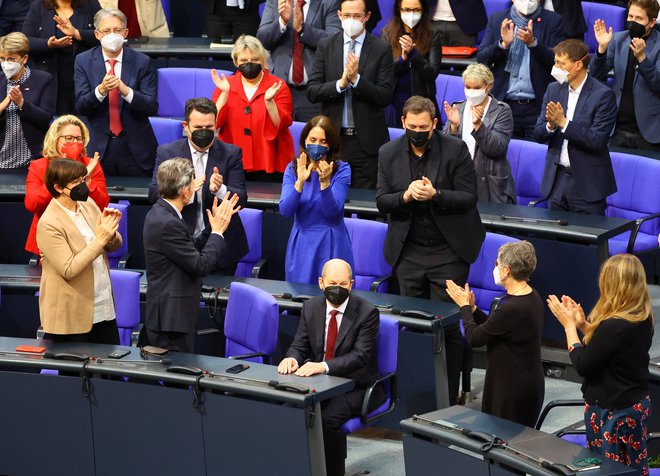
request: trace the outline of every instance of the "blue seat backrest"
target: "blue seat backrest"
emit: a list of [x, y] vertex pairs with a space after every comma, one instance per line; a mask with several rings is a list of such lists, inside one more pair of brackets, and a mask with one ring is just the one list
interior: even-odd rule
[[252, 267], [262, 258], [262, 230], [263, 210], [244, 208], [238, 212], [244, 227], [247, 238], [249, 248], [248, 252], [239, 262], [234, 276], [252, 277]]
[[393, 140], [399, 137], [405, 133], [405, 130], [401, 128], [395, 128], [389, 127], [388, 130], [389, 130], [389, 134], [390, 140]]
[[[484, 4], [487, 16], [489, 17], [495, 12], [501, 11], [510, 8], [512, 4], [510, 0], [484, 0]], [[477, 45], [479, 45], [483, 39], [485, 35], [485, 29], [478, 33], [477, 40]]]
[[122, 246], [118, 249], [107, 253], [110, 268], [116, 268], [121, 257], [127, 254], [128, 250], [128, 212], [129, 206], [125, 203], [109, 203], [108, 207], [121, 211], [122, 215], [118, 227], [118, 231], [122, 237]]
[[353, 271], [355, 282], [355, 288], [362, 290], [369, 290], [372, 283], [375, 279], [387, 275], [391, 273], [391, 267], [385, 260], [383, 253], [384, 242], [387, 231], [387, 224], [377, 221], [355, 218], [345, 218], [346, 225], [351, 241], [354, 260], [354, 267]]
[[493, 278], [494, 261], [498, 258], [498, 250], [504, 243], [520, 241], [518, 239], [498, 234], [487, 232], [486, 237], [476, 261], [471, 265], [468, 280], [470, 287], [474, 292], [477, 306], [485, 312], [489, 311], [492, 300], [496, 297], [505, 294], [505, 288], [495, 285]]
[[293, 140], [295, 156], [298, 157], [300, 153], [300, 145], [299, 147], [300, 140], [300, 136], [304, 127], [307, 124], [303, 122], [293, 121], [290, 127], [289, 127]]
[[545, 159], [547, 151], [547, 145], [524, 140], [512, 139], [509, 144], [507, 155], [507, 159], [509, 160], [516, 188], [517, 198], [518, 205], [527, 205], [530, 201], [540, 199], [540, 188], [545, 166]]
[[604, 20], [607, 28], [612, 27], [614, 32], [625, 30], [626, 14], [626, 9], [620, 6], [601, 3], [582, 1], [582, 6], [587, 28], [585, 41], [590, 51], [594, 52], [598, 49], [598, 44], [595, 38], [593, 27], [596, 20], [600, 19]]
[[[211, 70], [204, 68], [161, 68], [157, 70], [158, 84], [158, 99], [159, 105], [158, 116], [165, 117], [175, 117], [180, 118], [184, 116], [185, 108], [185, 104], [188, 99], [196, 97], [211, 97], [215, 87], [211, 78]], [[218, 74], [224, 74], [228, 76], [234, 73], [224, 70], [217, 70]]]
[[167, 117], [157, 117], [153, 116], [148, 118], [150, 122], [157, 140], [158, 145], [164, 144], [183, 138], [183, 126], [181, 120]]
[[463, 80], [461, 76], [448, 75], [444, 74], [439, 74], [436, 79], [436, 98], [440, 113], [441, 126], [443, 126], [446, 120], [446, 116], [444, 112], [443, 103], [446, 100], [450, 105], [456, 102], [465, 100], [464, 87]]
[[397, 366], [398, 343], [399, 331], [399, 324], [397, 320], [393, 318], [380, 315], [379, 334], [377, 344], [379, 374], [384, 375], [396, 372]]
[[394, 5], [394, 0], [378, 0], [378, 2], [381, 14], [381, 19], [376, 26], [372, 32], [375, 35], [380, 37], [381, 33], [383, 29], [392, 18]]
[[[635, 219], [660, 212], [660, 160], [618, 152], [610, 152], [617, 185], [617, 192], [607, 197], [606, 215], [630, 219]], [[654, 219], [643, 223], [640, 232], [656, 237], [660, 232], [660, 219]]]
[[111, 269], [110, 274], [116, 313], [116, 319], [119, 330], [121, 345], [131, 346], [131, 335], [140, 322], [140, 273], [126, 270]]

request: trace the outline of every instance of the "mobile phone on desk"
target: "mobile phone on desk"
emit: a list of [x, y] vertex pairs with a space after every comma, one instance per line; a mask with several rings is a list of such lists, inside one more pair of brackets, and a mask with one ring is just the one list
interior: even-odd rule
[[109, 353], [107, 357], [111, 359], [120, 359], [129, 354], [130, 354], [130, 350], [120, 349]]
[[227, 369], [225, 373], [232, 374], [237, 374], [242, 372], [248, 369], [250, 365], [244, 364], [238, 364]]

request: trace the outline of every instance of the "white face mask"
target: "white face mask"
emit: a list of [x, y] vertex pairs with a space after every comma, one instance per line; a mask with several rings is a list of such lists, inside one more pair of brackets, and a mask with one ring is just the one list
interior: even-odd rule
[[551, 76], [555, 79], [561, 84], [562, 84], [567, 81], [568, 76], [569, 72], [562, 69], [554, 65], [551, 71]]
[[408, 13], [401, 13], [401, 19], [403, 23], [407, 26], [412, 29], [421, 21], [422, 15], [421, 13], [410, 12]]
[[123, 46], [124, 41], [124, 37], [121, 35], [113, 32], [106, 35], [102, 37], [101, 42], [102, 47], [109, 51], [114, 52], [112, 53], [119, 51]]
[[11, 62], [5, 61], [0, 64], [2, 69], [7, 79], [11, 79], [19, 72], [23, 65], [19, 62]]
[[496, 265], [493, 270], [493, 277], [495, 285], [502, 287], [504, 286], [500, 277], [499, 269]]
[[485, 99], [487, 95], [486, 89], [469, 89], [465, 88], [464, 91], [466, 98], [471, 104], [475, 106], [481, 104]]
[[352, 18], [342, 20], [342, 27], [344, 32], [351, 38], [355, 37], [361, 33], [364, 28], [364, 24], [362, 22]]
[[538, 0], [514, 0], [514, 5], [516, 9], [520, 13], [525, 16], [529, 15], [537, 10], [538, 6]]

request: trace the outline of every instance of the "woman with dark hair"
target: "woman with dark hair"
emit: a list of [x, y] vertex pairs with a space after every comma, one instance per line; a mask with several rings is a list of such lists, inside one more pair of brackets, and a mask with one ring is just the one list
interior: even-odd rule
[[438, 110], [435, 80], [439, 73], [442, 59], [442, 46], [439, 33], [432, 29], [428, 2], [420, 0], [396, 0], [394, 4], [394, 10], [392, 18], [383, 30], [382, 37], [391, 47], [393, 51], [396, 83], [393, 102], [386, 110], [387, 123], [389, 127], [401, 127], [401, 121], [403, 106], [406, 100], [412, 96], [418, 95], [432, 100]]
[[[587, 447], [600, 452], [603, 457], [625, 464], [637, 470], [638, 475], [648, 474], [648, 465], [646, 441], [648, 434], [648, 422], [651, 405], [648, 386], [649, 374], [649, 353], [654, 331], [652, 308], [644, 267], [638, 258], [630, 254], [621, 254], [610, 257], [603, 265], [599, 277], [600, 298], [587, 318], [582, 307], [569, 297], [550, 295], [546, 301], [551, 311], [564, 328], [571, 361], [575, 369], [583, 379], [582, 390], [585, 402], [584, 418], [587, 436]], [[579, 339], [578, 330], [583, 334], [583, 340]]]
[[341, 258], [353, 266], [353, 259], [351, 243], [343, 216], [345, 199], [350, 184], [351, 174], [349, 163], [339, 160], [340, 138], [330, 117], [319, 115], [310, 120], [302, 130], [300, 138], [300, 156], [291, 161], [285, 170], [279, 207], [281, 214], [287, 217], [295, 217], [287, 247], [285, 267], [286, 280], [290, 282], [317, 283], [324, 263], [330, 259]]
[[54, 159], [49, 163], [44, 176], [45, 185], [53, 198], [40, 219], [37, 228], [37, 242], [41, 255], [42, 270], [39, 300], [40, 317], [46, 338], [56, 341], [77, 341], [119, 345], [119, 338], [106, 252], [118, 249], [122, 243], [122, 236], [117, 232], [121, 214], [119, 210], [107, 208], [102, 211], [89, 196], [89, 190], [84, 179], [88, 172], [83, 162], [67, 159]]
[[29, 38], [31, 53], [31, 67], [48, 72], [53, 76], [57, 94], [56, 115], [75, 113], [74, 72], [75, 56], [99, 44], [94, 35], [93, 17], [101, 8], [97, 0], [34, 0], [23, 23], [22, 32]]

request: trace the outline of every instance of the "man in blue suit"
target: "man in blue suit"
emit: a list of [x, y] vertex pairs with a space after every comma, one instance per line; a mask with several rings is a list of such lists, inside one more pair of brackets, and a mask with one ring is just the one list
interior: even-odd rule
[[155, 75], [147, 55], [123, 47], [127, 35], [126, 18], [120, 10], [113, 9], [98, 11], [94, 18], [95, 35], [101, 45], [78, 55], [75, 60], [74, 79], [78, 111], [88, 119], [91, 139], [88, 148], [100, 152], [102, 166], [106, 175], [151, 176], [153, 169], [157, 142], [148, 118], [157, 114], [158, 107]]
[[513, 5], [510, 9], [492, 14], [489, 19], [485, 35], [477, 55], [477, 61], [490, 67], [494, 74], [495, 79], [492, 93], [497, 99], [505, 101], [510, 105], [514, 119], [513, 137], [532, 138], [537, 117], [541, 109], [541, 101], [548, 85], [552, 80], [550, 73], [553, 65], [554, 55], [552, 48], [564, 39], [561, 15], [541, 8], [538, 0], [513, 0]]
[[256, 35], [266, 48], [271, 52], [272, 64], [271, 72], [286, 81], [292, 94], [295, 121], [306, 122], [321, 112], [320, 103], [312, 104], [307, 97], [307, 84], [313, 63], [317, 45], [320, 40], [341, 31], [341, 24], [337, 15], [339, 9], [338, 0], [306, 0], [301, 7], [301, 0], [294, 0], [293, 7], [291, 0], [268, 0]]
[[[161, 192], [158, 183], [158, 170], [162, 163], [173, 158], [183, 158], [193, 162], [195, 173], [193, 188], [195, 193], [191, 202], [183, 208], [182, 215], [191, 236], [199, 239], [202, 244], [208, 239], [209, 223], [205, 210], [211, 209], [214, 198], [222, 199], [228, 191], [238, 196], [238, 204], [242, 207], [247, 206], [247, 199], [241, 149], [233, 145], [225, 143], [215, 138], [215, 128], [217, 112], [216, 104], [207, 98], [193, 98], [186, 101], [184, 129], [188, 137], [158, 147], [157, 156], [149, 191], [149, 198], [152, 203], [158, 202]], [[214, 271], [227, 275], [234, 275], [238, 262], [249, 250], [245, 231], [240, 216], [236, 215], [232, 220], [224, 235], [227, 247]]]
[[555, 47], [555, 66], [552, 74], [558, 81], [550, 84], [544, 98], [542, 109], [536, 124], [535, 135], [538, 141], [548, 143], [545, 169], [541, 187], [541, 194], [548, 198], [549, 208], [602, 215], [606, 207], [606, 197], [617, 190], [607, 142], [615, 120], [616, 99], [612, 90], [587, 74], [587, 66], [590, 60], [588, 47], [581, 40], [566, 40]]
[[158, 170], [158, 183], [162, 196], [147, 214], [144, 222], [143, 235], [147, 277], [149, 284], [147, 291], [145, 325], [140, 336], [140, 345], [150, 344], [175, 351], [192, 353], [195, 349], [196, 324], [201, 288], [201, 278], [213, 271], [226, 249], [224, 234], [233, 216], [238, 210], [236, 194], [230, 200], [228, 191], [221, 204], [215, 199], [210, 210], [204, 210], [209, 221], [210, 233], [204, 246], [197, 240], [193, 240], [182, 217], [182, 210], [193, 199], [193, 166], [189, 160], [178, 158], [166, 162]]
[[660, 151], [660, 33], [654, 28], [660, 8], [656, 0], [631, 0], [629, 5], [627, 31], [613, 33], [611, 26], [608, 30], [603, 20], [596, 20], [594, 27], [595, 35], [599, 45], [597, 54], [590, 68], [590, 73], [599, 80], [606, 81], [609, 70], [614, 70], [614, 90], [618, 107], [616, 115], [616, 126], [610, 141], [611, 146]]
[[433, 27], [440, 32], [442, 46], [475, 46], [478, 33], [486, 27], [487, 19], [487, 15], [483, 0], [430, 0], [429, 9], [432, 13]]

